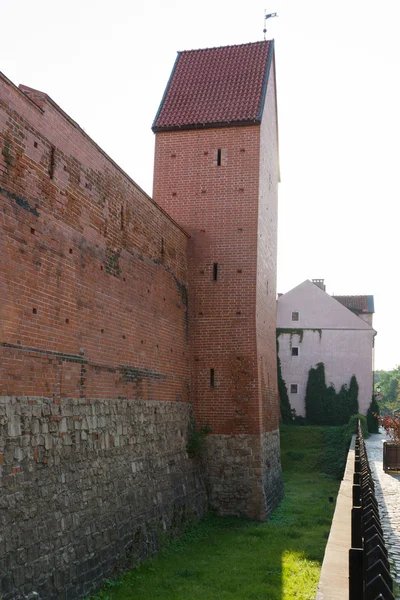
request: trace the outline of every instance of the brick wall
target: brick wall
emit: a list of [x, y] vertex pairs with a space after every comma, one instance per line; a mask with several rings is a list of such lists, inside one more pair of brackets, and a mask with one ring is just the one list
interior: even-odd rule
[[277, 116], [275, 70], [275, 61], [272, 59], [260, 133], [260, 164], [258, 208], [257, 289], [256, 318], [260, 402], [263, 433], [261, 437], [260, 453], [262, 465], [262, 490], [266, 515], [270, 515], [283, 496], [283, 484], [281, 474], [279, 425], [280, 412], [277, 382], [276, 327], [276, 296], [278, 204], [278, 188], [279, 176]]
[[189, 374], [188, 368], [186, 235], [51, 101], [43, 99], [44, 112], [5, 79], [1, 83], [0, 143], [1, 263], [0, 343], [1, 352], [0, 395], [39, 395], [63, 397], [137, 397], [187, 401]]
[[103, 153], [91, 139], [49, 98], [26, 89], [37, 104], [0, 75], [0, 547], [0, 591], [6, 600], [17, 598], [36, 589], [44, 599], [82, 597], [112, 573], [154, 553], [169, 536], [181, 530], [190, 518], [201, 516], [208, 506], [202, 474], [187, 454], [185, 446], [190, 415], [187, 268], [187, 234]]
[[277, 250], [278, 194], [279, 168], [278, 161], [278, 138], [276, 112], [276, 98], [274, 61], [272, 60], [262, 121], [260, 129], [260, 159], [258, 210], [257, 264], [256, 320], [257, 342], [262, 419], [262, 428], [264, 432], [278, 429], [280, 413], [277, 386], [276, 331], [276, 298]]
[[280, 470], [278, 421], [279, 417], [276, 372], [276, 249], [278, 161], [274, 75], [271, 71], [262, 125], [161, 132], [156, 134], [153, 198], [180, 224], [190, 233], [189, 248], [189, 309], [193, 405], [199, 424], [208, 423], [213, 430], [208, 440], [209, 451], [207, 463], [211, 504], [222, 513], [244, 514], [254, 518], [266, 518], [283, 494]]
[[[164, 132], [156, 134], [154, 181], [154, 197], [191, 235], [189, 246], [190, 327], [193, 377], [192, 384], [193, 402], [197, 416], [201, 423], [209, 422], [215, 434], [253, 434], [261, 431], [257, 375], [256, 323], [255, 318], [256, 296], [259, 163], [259, 127], [233, 127], [198, 131]], [[210, 384], [210, 370], [214, 368], [214, 388]], [[221, 166], [217, 165], [218, 149], [221, 149]], [[217, 280], [214, 279], [214, 264], [217, 264]]]
[[207, 504], [203, 475], [184, 450], [192, 403], [199, 424], [211, 424], [206, 463], [211, 503], [222, 512], [266, 519], [281, 497], [275, 341], [276, 214], [277, 161], [275, 88], [269, 84], [262, 125], [157, 134], [154, 191], [160, 209], [48, 96], [27, 88], [18, 89], [0, 74], [0, 458], [0, 587], [7, 600], [36, 588], [46, 598], [83, 596], [113, 570], [153, 553], [172, 530], [182, 528], [189, 517], [203, 515]]

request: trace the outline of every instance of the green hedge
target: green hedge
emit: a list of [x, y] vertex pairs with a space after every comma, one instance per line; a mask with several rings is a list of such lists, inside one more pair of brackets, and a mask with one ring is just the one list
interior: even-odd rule
[[350, 417], [347, 427], [346, 425], [350, 437], [356, 433], [357, 433], [357, 427], [358, 421], [360, 421], [361, 429], [364, 439], [367, 439], [369, 436], [369, 432], [367, 423], [367, 419], [364, 415], [360, 414], [355, 414]]
[[310, 369], [307, 383], [305, 400], [306, 412], [306, 418], [309, 423], [315, 425], [343, 425], [347, 424], [351, 416], [358, 413], [358, 394], [359, 388], [356, 376], [352, 376], [349, 387], [344, 383], [337, 394], [333, 386], [326, 387], [325, 370], [324, 364], [320, 361], [315, 368]]
[[324, 441], [323, 452], [321, 456], [321, 467], [322, 471], [336, 479], [342, 479], [346, 465], [349, 448], [351, 442], [352, 436], [356, 433], [358, 420], [360, 419], [362, 432], [365, 439], [368, 437], [368, 434], [366, 417], [360, 414], [356, 414], [351, 416], [348, 423], [346, 425], [323, 428]]
[[279, 357], [279, 343], [277, 339], [277, 368], [278, 390], [280, 402], [280, 406], [281, 420], [285, 423], [291, 423], [293, 419], [293, 416], [288, 394], [287, 387], [282, 375], [280, 358]]

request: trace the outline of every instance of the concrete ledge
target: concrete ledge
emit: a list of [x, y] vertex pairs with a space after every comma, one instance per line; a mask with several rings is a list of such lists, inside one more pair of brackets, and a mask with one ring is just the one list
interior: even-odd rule
[[331, 528], [326, 548], [318, 587], [317, 591], [316, 600], [348, 600], [349, 596], [349, 581], [348, 562], [349, 550], [351, 546], [351, 522], [352, 492], [355, 452], [354, 454], [355, 440], [355, 436], [353, 436], [348, 454], [345, 472], [342, 482], [340, 486]]

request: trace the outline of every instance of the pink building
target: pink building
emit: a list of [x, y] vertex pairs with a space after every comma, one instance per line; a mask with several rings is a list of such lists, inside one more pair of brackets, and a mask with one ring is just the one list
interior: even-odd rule
[[277, 304], [277, 328], [282, 375], [287, 387], [291, 406], [299, 416], [305, 416], [305, 396], [309, 370], [321, 361], [325, 366], [326, 384], [332, 384], [338, 392], [342, 384], [349, 384], [351, 377], [355, 374], [359, 387], [359, 409], [361, 414], [366, 414], [371, 400], [373, 389], [373, 354], [375, 331], [372, 326], [372, 319], [374, 311], [373, 296], [331, 296], [325, 292], [324, 280], [307, 280], [285, 294], [279, 296]]

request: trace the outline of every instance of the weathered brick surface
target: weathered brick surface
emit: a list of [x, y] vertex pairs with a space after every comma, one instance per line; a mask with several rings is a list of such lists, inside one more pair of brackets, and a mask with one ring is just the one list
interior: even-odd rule
[[44, 101], [44, 112], [3, 78], [0, 84], [0, 205], [1, 248], [0, 275], [2, 283], [0, 294], [0, 395], [40, 395], [64, 397], [137, 397], [171, 400], [187, 400], [189, 381], [187, 323], [186, 253], [187, 235], [172, 222], [170, 218], [103, 154], [101, 150], [49, 100]]
[[[210, 446], [224, 444], [225, 436], [236, 436], [237, 440], [248, 440], [248, 436], [254, 436], [251, 447], [261, 447], [261, 434], [277, 431], [279, 416], [276, 370], [276, 300], [277, 208], [278, 160], [274, 69], [272, 65], [269, 79], [265, 106], [261, 125], [160, 132], [156, 136], [154, 180], [154, 199], [190, 233], [189, 248], [189, 310], [193, 405], [198, 420], [211, 426]], [[262, 463], [261, 451], [255, 452], [249, 467], [247, 454], [236, 453], [230, 460], [228, 451], [218, 453], [210, 470], [212, 485], [211, 497], [214, 505], [223, 513], [245, 514], [247, 505], [248, 514], [268, 514], [271, 507], [266, 507], [262, 481], [270, 478], [264, 474], [266, 462]], [[274, 486], [282, 492], [279, 462], [279, 444], [275, 444], [270, 461], [276, 463]], [[245, 473], [255, 469], [259, 476], [258, 484], [242, 486], [241, 467]], [[235, 483], [242, 488], [239, 494], [233, 494]], [[214, 386], [211, 385], [211, 370], [214, 370]], [[218, 265], [215, 279], [214, 263]], [[237, 451], [240, 444], [232, 442]], [[231, 472], [232, 460], [236, 467]]]
[[80, 598], [114, 571], [152, 554], [170, 534], [181, 530], [189, 518], [204, 514], [207, 500], [202, 476], [184, 448], [190, 414], [189, 391], [187, 288], [187, 235], [133, 182], [49, 99], [35, 96], [40, 107], [0, 75], [0, 442], [0, 593], [5, 599], [18, 598], [34, 589], [44, 598]]
[[266, 519], [281, 497], [275, 338], [276, 192], [278, 177], [274, 77], [271, 73], [262, 125], [164, 133], [156, 137], [155, 196], [163, 210], [114, 164], [94, 142], [49, 98], [26, 87], [24, 94], [0, 74], [0, 591], [9, 600], [35, 589], [45, 598], [79, 598], [103, 581], [105, 576], [153, 553], [164, 539], [180, 530], [189, 518], [205, 513], [207, 500], [202, 472], [184, 450], [192, 404], [199, 424], [209, 423], [214, 431], [208, 440], [208, 474], [212, 504], [222, 512]]
[[188, 421], [191, 409], [188, 403], [113, 399], [64, 399], [4, 397], [0, 400], [0, 589], [4, 600], [16, 598], [35, 590], [42, 599], [73, 598], [82, 597], [98, 586], [105, 578], [152, 554], [170, 537], [179, 534], [189, 520], [203, 515], [208, 506], [202, 477], [193, 461], [188, 458], [185, 448]]
[[[257, 239], [259, 166], [259, 127], [233, 127], [222, 129], [209, 129], [200, 131], [164, 132], [156, 134], [154, 182], [154, 197], [191, 235], [189, 242], [189, 285], [191, 290], [189, 307], [193, 378], [192, 385], [196, 414], [202, 422], [208, 421], [216, 434], [242, 434], [259, 433], [261, 429], [257, 377], [256, 322], [255, 318], [257, 274]], [[210, 371], [213, 367], [215, 374], [215, 387], [210, 387]], [[217, 167], [217, 151], [222, 149], [222, 165]], [[213, 264], [218, 263], [217, 281], [213, 280]]]
[[261, 398], [262, 416], [262, 431], [273, 431], [277, 429], [279, 424], [279, 401], [277, 388], [276, 347], [276, 299], [277, 247], [277, 226], [278, 220], [277, 191], [279, 176], [277, 138], [277, 130], [275, 90], [275, 67], [272, 61], [263, 116], [260, 131], [260, 157], [258, 209], [257, 266], [256, 317], [257, 348], [258, 356], [258, 372]]

